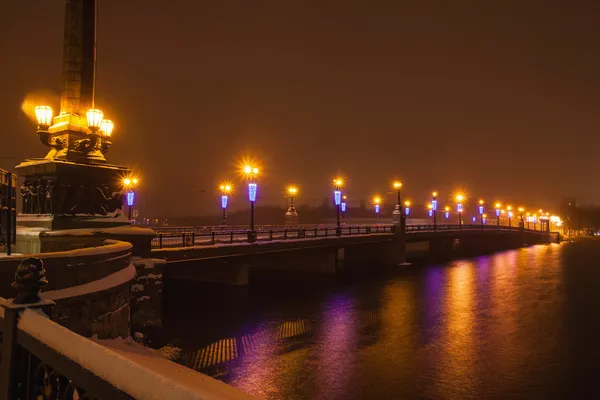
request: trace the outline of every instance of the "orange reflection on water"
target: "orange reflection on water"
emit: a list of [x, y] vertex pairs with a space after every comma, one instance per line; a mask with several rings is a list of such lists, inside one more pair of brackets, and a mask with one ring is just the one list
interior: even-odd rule
[[449, 271], [447, 291], [445, 295], [445, 314], [443, 332], [440, 341], [441, 348], [440, 361], [441, 365], [438, 369], [438, 392], [444, 398], [457, 397], [457, 388], [460, 392], [473, 393], [475, 384], [473, 380], [476, 357], [476, 321], [475, 314], [476, 308], [475, 274], [474, 276], [475, 266], [472, 261], [459, 261]]

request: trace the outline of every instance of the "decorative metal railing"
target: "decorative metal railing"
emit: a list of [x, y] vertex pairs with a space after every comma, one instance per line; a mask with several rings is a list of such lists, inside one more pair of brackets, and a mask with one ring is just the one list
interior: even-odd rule
[[[248, 242], [250, 231], [241, 229], [229, 230], [222, 227], [218, 229], [211, 229], [215, 227], [177, 227], [170, 231], [159, 231], [152, 241], [152, 248], [156, 249], [212, 245], [228, 243], [239, 243]], [[335, 236], [344, 236], [389, 233], [393, 233], [395, 225], [387, 224], [380, 224], [376, 225], [344, 226], [339, 228], [332, 226], [321, 226], [309, 228], [304, 227], [295, 228], [272, 226], [268, 228], [263, 227], [255, 231], [257, 241], [313, 239]], [[456, 224], [433, 225], [406, 225], [406, 233], [410, 234], [419, 232], [458, 231], [476, 231], [541, 232], [529, 229], [500, 225]]]
[[[375, 225], [373, 226], [344, 226], [340, 228], [333, 227], [295, 228], [275, 227], [268, 229], [260, 229], [256, 231], [256, 241], [267, 241], [301, 239], [313, 239], [337, 236], [345, 236], [371, 234], [393, 233], [394, 225]], [[160, 231], [152, 241], [152, 248], [162, 249], [162, 248], [185, 247], [211, 245], [226, 243], [248, 242], [250, 231], [244, 230], [223, 230], [203, 231], [195, 229], [191, 231], [162, 233]]]

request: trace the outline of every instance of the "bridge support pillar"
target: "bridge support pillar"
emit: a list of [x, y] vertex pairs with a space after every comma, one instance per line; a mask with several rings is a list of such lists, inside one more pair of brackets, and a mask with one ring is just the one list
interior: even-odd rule
[[406, 263], [406, 236], [404, 227], [401, 220], [399, 223], [394, 224], [393, 229], [394, 234], [392, 240], [392, 242], [388, 249], [386, 260], [386, 264], [391, 265], [401, 265]]

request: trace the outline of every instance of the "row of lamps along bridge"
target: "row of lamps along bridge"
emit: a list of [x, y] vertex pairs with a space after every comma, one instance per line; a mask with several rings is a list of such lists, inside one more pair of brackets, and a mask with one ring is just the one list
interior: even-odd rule
[[[248, 179], [248, 196], [251, 208], [250, 225], [250, 230], [254, 232], [254, 209], [258, 186], [256, 182], [259, 172], [258, 168], [250, 164], [246, 164], [241, 167], [242, 175]], [[332, 180], [333, 188], [333, 199], [336, 207], [337, 227], [341, 228], [341, 221], [344, 217], [347, 207], [347, 197], [341, 193], [344, 185], [344, 179], [338, 176]], [[538, 214], [525, 213], [524, 207], [520, 207], [516, 210], [518, 214], [520, 227], [527, 223], [528, 230], [532, 223], [535, 230], [537, 222], [553, 222], [560, 226], [561, 222], [560, 218], [543, 212], [541, 208]], [[410, 214], [411, 201], [407, 200], [402, 203], [401, 193], [402, 183], [397, 181], [391, 186], [396, 190], [397, 198], [394, 213], [404, 218]], [[221, 194], [221, 206], [223, 213], [223, 224], [226, 225], [227, 209], [229, 197], [233, 191], [233, 185], [227, 181], [219, 185]], [[494, 206], [496, 224], [500, 225], [500, 216], [505, 213], [508, 219], [508, 225], [512, 227], [513, 207], [508, 204], [504, 210], [498, 201]], [[432, 202], [428, 206], [428, 215], [433, 218], [433, 225], [437, 224], [438, 192], [432, 192]], [[459, 192], [455, 197], [459, 225], [463, 225], [463, 205], [466, 201], [466, 196]], [[294, 184], [286, 188], [290, 201], [288, 213], [292, 210], [295, 214], [295, 199], [298, 193], [298, 189]], [[382, 198], [376, 195], [371, 199], [378, 223], [382, 204]], [[479, 200], [478, 204], [479, 220], [482, 225], [486, 223], [485, 200]], [[446, 219], [450, 219], [450, 206], [445, 206], [444, 215]], [[477, 218], [473, 217], [473, 223]]]
[[[88, 127], [93, 134], [102, 136], [105, 140], [109, 140], [114, 129], [114, 122], [104, 118], [104, 114], [100, 109], [92, 108], [86, 112]], [[255, 205], [258, 187], [256, 180], [259, 174], [259, 168], [250, 164], [243, 164], [241, 170], [242, 174], [248, 179], [248, 195], [251, 209], [250, 224], [250, 229], [253, 233], [255, 229]], [[341, 194], [345, 179], [337, 176], [333, 181], [333, 197], [336, 207], [337, 225], [339, 229], [347, 209], [346, 196]], [[538, 214], [525, 213], [523, 206], [517, 209], [521, 226], [527, 221], [528, 230], [532, 222], [535, 230], [537, 221], [555, 222], [559, 227], [562, 222], [558, 216], [551, 216], [540, 209]], [[38, 132], [46, 132], [52, 123], [53, 109], [48, 106], [35, 106], [35, 112], [38, 124]], [[139, 185], [138, 177], [123, 177], [122, 185], [126, 193], [129, 220], [132, 220], [132, 209], [135, 197], [134, 189]], [[411, 201], [406, 200], [402, 204], [401, 193], [402, 183], [395, 181], [392, 186], [397, 192], [397, 201], [394, 212], [404, 218], [410, 214]], [[226, 223], [228, 200], [233, 190], [233, 185], [229, 183], [224, 183], [219, 186], [221, 193], [221, 206], [223, 214], [223, 224]], [[501, 213], [506, 213], [509, 227], [513, 216], [513, 208], [509, 205], [503, 210], [500, 203], [495, 203], [494, 207], [497, 225], [499, 225]], [[433, 192], [431, 202], [428, 206], [428, 215], [433, 218], [433, 224], [437, 225], [438, 197], [438, 192]], [[459, 225], [463, 225], [463, 205], [466, 200], [465, 195], [458, 193], [455, 197]], [[295, 186], [288, 186], [287, 191], [290, 201], [288, 212], [295, 213], [295, 199], [299, 189]], [[381, 209], [382, 201], [381, 196], [374, 196], [372, 200], [378, 223]], [[487, 215], [484, 211], [484, 200], [479, 200], [478, 204], [479, 220], [482, 225], [486, 223]], [[450, 207], [446, 206], [443, 211], [446, 219], [450, 219]], [[473, 223], [478, 219], [473, 216]]]

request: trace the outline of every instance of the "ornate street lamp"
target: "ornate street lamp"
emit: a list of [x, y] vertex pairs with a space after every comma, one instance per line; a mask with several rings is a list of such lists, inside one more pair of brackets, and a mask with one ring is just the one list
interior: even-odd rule
[[49, 106], [44, 105], [40, 106], [35, 106], [35, 113], [38, 125], [37, 132], [42, 143], [47, 146], [53, 148], [57, 150], [61, 150], [65, 144], [65, 140], [61, 138], [56, 137], [52, 139], [48, 130], [52, 124], [53, 118], [53, 109]]
[[289, 206], [287, 210], [285, 215], [287, 224], [288, 223], [291, 225], [295, 223], [298, 217], [298, 216], [295, 204], [295, 198], [298, 192], [298, 188], [293, 185], [287, 188], [287, 193], [289, 197]]
[[374, 209], [376, 216], [376, 221], [378, 225], [380, 218], [380, 214], [381, 198], [378, 196], [373, 197]]
[[232, 191], [233, 189], [231, 184], [227, 183], [222, 183], [219, 187], [221, 193], [221, 197], [222, 219], [222, 225], [226, 225], [227, 215], [227, 210], [229, 195]]
[[512, 206], [508, 205], [510, 206], [507, 206], [507, 213], [508, 223], [509, 229], [511, 226], [512, 210]]
[[459, 228], [462, 229], [463, 222], [462, 222], [463, 202], [465, 198], [464, 195], [460, 194], [458, 194], [457, 196], [456, 194], [457, 209], [459, 224]]
[[392, 186], [396, 190], [397, 194], [397, 199], [392, 215], [393, 213], [393, 220], [395, 224], [399, 224], [397, 223], [403, 224], [404, 222], [404, 216], [401, 199], [401, 191], [402, 183], [398, 181], [394, 181]]
[[500, 224], [501, 206], [501, 203], [498, 202], [496, 203], [495, 204], [495, 210], [496, 220], [496, 224], [499, 228]]
[[344, 221], [347, 208], [347, 204], [346, 199], [347, 201], [347, 196], [345, 195], [342, 196], [341, 211], [341, 215], [342, 221]]
[[481, 226], [483, 227], [484, 221], [483, 223], [484, 206], [484, 200], [480, 199], [482, 200], [479, 200], [479, 205], [478, 210], [479, 210]]
[[257, 192], [257, 187], [256, 178], [258, 175], [259, 171], [258, 167], [248, 164], [243, 166], [242, 172], [245, 175], [249, 182], [248, 185], [248, 196], [250, 204], [250, 230], [248, 234], [248, 242], [256, 242], [255, 221], [255, 204]]
[[437, 199], [437, 195], [438, 195], [436, 191], [435, 190], [432, 194], [431, 213], [432, 211], [434, 230], [438, 229], [437, 228], [437, 216], [436, 218], [438, 202]]
[[134, 190], [138, 185], [139, 181], [138, 178], [133, 177], [125, 177], [122, 181], [122, 185], [126, 193], [126, 200], [128, 207], [128, 218], [131, 222], [132, 218], [132, 210], [135, 198], [135, 194]]
[[404, 209], [404, 215], [407, 216], [410, 214], [410, 208], [411, 202], [408, 200], [407, 199], [404, 203], [405, 208]]
[[341, 206], [342, 194], [341, 190], [343, 186], [343, 178], [339, 177], [333, 180], [334, 192], [334, 202], [336, 207], [337, 223], [336, 233], [339, 237], [341, 234], [341, 229], [340, 212]]
[[519, 207], [518, 209], [520, 217], [519, 226], [520, 228], [524, 228], [524, 219], [523, 217], [524, 209], [523, 207]]
[[445, 214], [445, 219], [449, 219], [450, 215], [450, 208], [451, 207], [447, 206], [444, 208]]
[[38, 130], [47, 130], [52, 124], [53, 111], [52, 107], [48, 106], [35, 106], [35, 113], [38, 124]]

